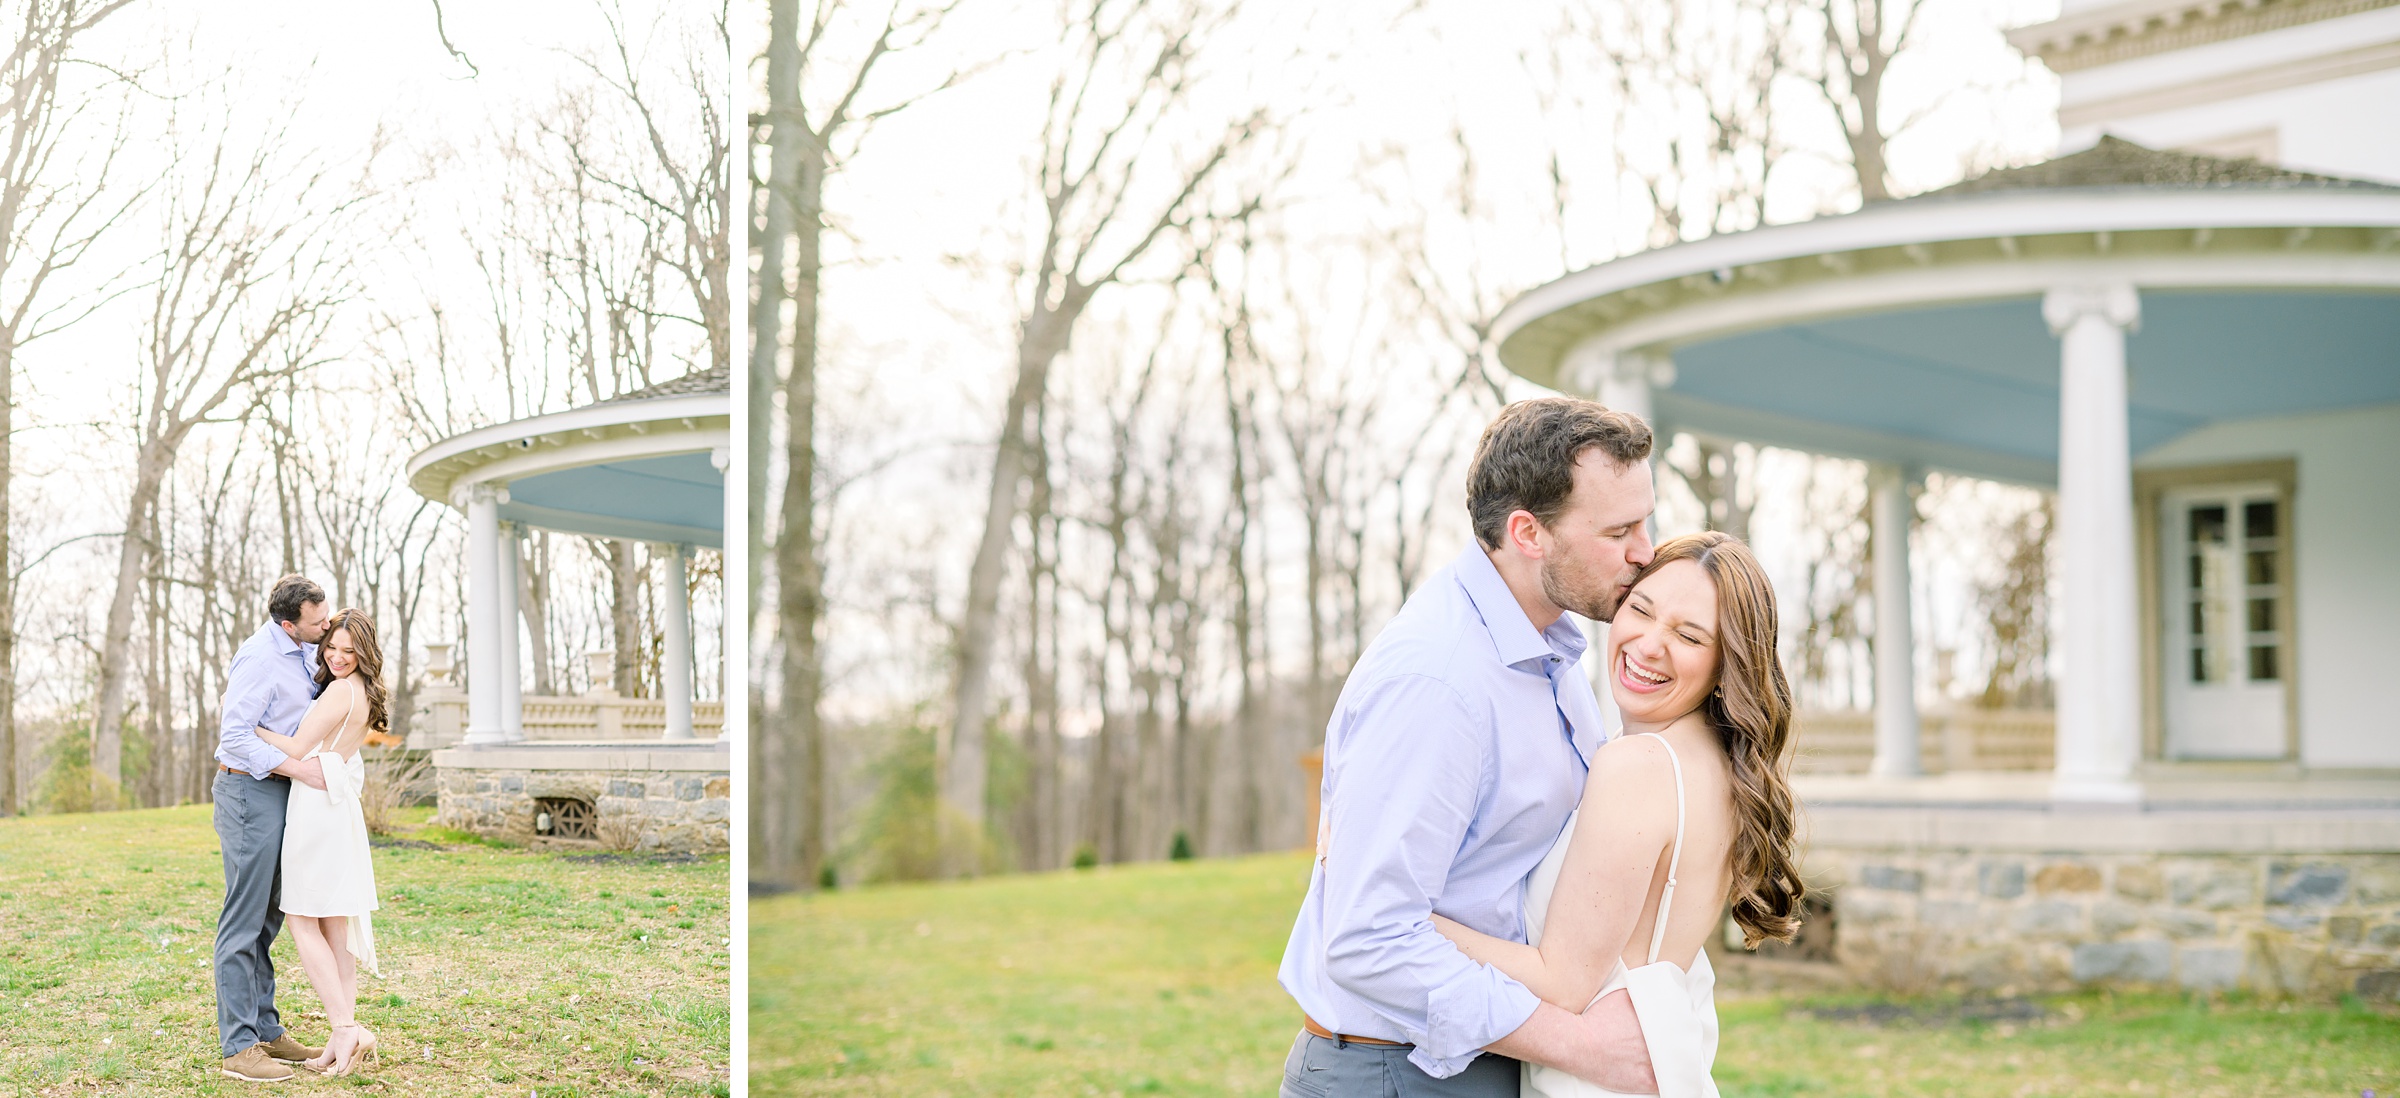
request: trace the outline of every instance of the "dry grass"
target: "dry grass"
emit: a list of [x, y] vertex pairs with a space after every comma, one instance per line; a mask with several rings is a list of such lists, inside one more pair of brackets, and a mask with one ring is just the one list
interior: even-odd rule
[[374, 835], [391, 835], [406, 825], [400, 811], [425, 782], [430, 771], [430, 752], [412, 753], [389, 749], [380, 749], [366, 755], [366, 783], [359, 799], [367, 827]]
[[[729, 868], [723, 857], [691, 861], [541, 853], [471, 843], [423, 826], [427, 809], [399, 809], [402, 840], [375, 850], [381, 906], [375, 921], [385, 980], [361, 977], [359, 1016], [379, 1034], [383, 1062], [362, 1077], [331, 1081], [306, 1074], [275, 1089], [285, 1094], [353, 1087], [400, 1095], [710, 1095], [730, 1091]], [[0, 1000], [11, 1031], [0, 1045], [0, 1095], [256, 1095], [259, 1089], [218, 1075], [210, 955], [223, 882], [209, 807], [0, 820]], [[274, 948], [282, 1016], [303, 1039], [322, 1041], [327, 1028], [285, 935]]]

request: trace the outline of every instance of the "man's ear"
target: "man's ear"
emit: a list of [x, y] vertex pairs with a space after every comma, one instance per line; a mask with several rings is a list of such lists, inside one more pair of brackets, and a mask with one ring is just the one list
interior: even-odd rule
[[1527, 559], [1539, 560], [1544, 557], [1545, 551], [1538, 537], [1542, 530], [1539, 520], [1528, 511], [1519, 509], [1509, 515], [1504, 528], [1504, 536], [1510, 548]]

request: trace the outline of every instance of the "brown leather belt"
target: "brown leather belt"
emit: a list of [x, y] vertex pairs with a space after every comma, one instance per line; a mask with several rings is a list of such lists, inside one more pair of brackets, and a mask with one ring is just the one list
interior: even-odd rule
[[1359, 1036], [1333, 1033], [1304, 1014], [1303, 1019], [1304, 1030], [1314, 1036], [1343, 1043], [1355, 1043], [1373, 1046], [1406, 1048], [1412, 1046], [1407, 1043]]
[[[220, 772], [224, 774], [238, 774], [244, 776], [252, 776], [246, 771], [234, 768], [220, 763], [219, 768]], [[281, 775], [271, 773], [265, 777], [269, 779], [281, 778]]]

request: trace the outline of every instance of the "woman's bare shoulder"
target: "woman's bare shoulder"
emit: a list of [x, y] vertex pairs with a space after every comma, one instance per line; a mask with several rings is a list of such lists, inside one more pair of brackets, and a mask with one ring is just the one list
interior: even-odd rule
[[1619, 736], [1605, 743], [1593, 753], [1587, 780], [1587, 795], [1604, 789], [1612, 800], [1644, 796], [1658, 789], [1661, 783], [1671, 783], [1668, 747], [1658, 736], [1645, 734]]
[[1592, 766], [1596, 770], [1603, 766], [1643, 769], [1651, 764], [1666, 765], [1668, 747], [1658, 735], [1646, 733], [1620, 735], [1605, 742], [1593, 755]]

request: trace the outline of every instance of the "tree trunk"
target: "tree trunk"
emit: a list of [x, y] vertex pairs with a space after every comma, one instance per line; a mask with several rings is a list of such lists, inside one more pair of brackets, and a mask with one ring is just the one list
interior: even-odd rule
[[156, 439], [145, 445], [137, 456], [135, 488], [127, 505], [117, 570], [100, 651], [99, 682], [91, 732], [92, 793], [95, 810], [117, 806], [122, 782], [122, 727], [127, 693], [132, 620], [145, 561], [151, 552], [156, 503], [167, 467], [171, 464], [177, 439]]
[[528, 654], [532, 666], [532, 693], [551, 697], [558, 693], [548, 630], [551, 592], [550, 559], [547, 531], [534, 530], [521, 539], [525, 552], [518, 569], [520, 580], [520, 612], [526, 627]]
[[15, 340], [5, 332], [0, 332], [0, 818], [20, 814], [16, 721], [14, 600], [16, 579], [12, 550], [11, 493], [13, 462], [14, 403], [13, 392]]
[[815, 524], [815, 463], [814, 442], [823, 188], [827, 163], [813, 139], [805, 139], [792, 189], [795, 275], [791, 296], [794, 318], [788, 373], [784, 381], [786, 476], [781, 503], [781, 528], [776, 544], [779, 633], [781, 643], [783, 696], [778, 715], [787, 730], [786, 758], [795, 765], [792, 800], [788, 808], [794, 870], [803, 887], [816, 882], [829, 847], [825, 741], [821, 711], [820, 621], [823, 615], [823, 582]]
[[[756, 295], [748, 318], [753, 328], [746, 395], [750, 414], [744, 443], [748, 470], [745, 501], [748, 534], [746, 622], [755, 652], [766, 651], [770, 636], [788, 632], [779, 597], [776, 627], [771, 631], [761, 612], [760, 594], [769, 547], [767, 532], [767, 477], [773, 403], [786, 344], [783, 310], [789, 291], [785, 280], [786, 244], [795, 232], [798, 206], [793, 194], [804, 150], [812, 146], [798, 90], [802, 60], [797, 0], [769, 0], [770, 29], [766, 52], [767, 67], [769, 171], [764, 185], [762, 219], [755, 240], [760, 262], [751, 282]], [[815, 874], [801, 872], [794, 822], [812, 802], [805, 770], [785, 747], [801, 738], [782, 711], [777, 725], [769, 725], [762, 678], [745, 671], [750, 697], [748, 738], [752, 773], [766, 778], [749, 782], [751, 879], [788, 887], [811, 887]], [[788, 512], [774, 546], [794, 536]], [[787, 710], [792, 700], [788, 688], [778, 707]]]
[[623, 697], [642, 697], [641, 652], [646, 640], [640, 628], [641, 571], [637, 563], [637, 545], [628, 539], [609, 539], [606, 556], [612, 583], [611, 625], [613, 642], [612, 679], [615, 690]]
[[149, 656], [144, 677], [146, 717], [149, 741], [143, 768], [143, 807], [172, 804], [176, 725], [170, 707], [172, 664], [171, 608], [165, 578], [167, 556], [163, 544], [154, 544], [146, 576]]
[[1053, 484], [1042, 420], [1037, 414], [1034, 430], [1039, 445], [1033, 447], [1029, 509], [1031, 548], [1028, 559], [1026, 657], [1028, 769], [1026, 795], [1023, 864], [1028, 869], [1055, 869], [1061, 864], [1060, 845], [1059, 747], [1057, 578], [1056, 573], [1057, 529], [1052, 500]]
[[[1056, 358], [1064, 351], [1073, 322], [1090, 295], [1071, 286], [1056, 310], [1037, 304], [1020, 338], [1017, 377], [1004, 412], [987, 500], [986, 522], [970, 573], [966, 611], [958, 633], [959, 667], [953, 721], [939, 747], [937, 769], [941, 802], [968, 825], [980, 829], [985, 819], [987, 764], [984, 739], [991, 700], [989, 674], [996, 648], [998, 596], [1024, 468], [1029, 429], [1037, 407], [1045, 400], [1047, 374]], [[955, 875], [971, 871], [958, 858], [951, 858], [948, 871]], [[961, 836], [962, 842], [971, 847], [974, 836]]]

